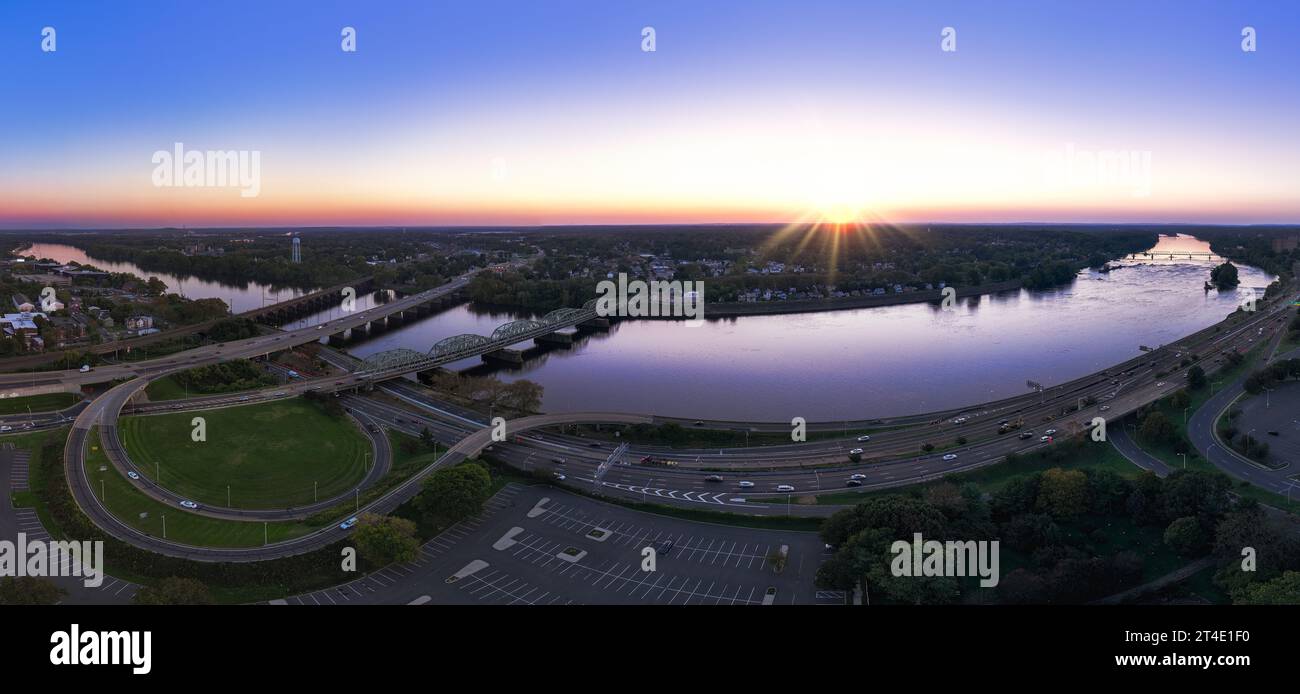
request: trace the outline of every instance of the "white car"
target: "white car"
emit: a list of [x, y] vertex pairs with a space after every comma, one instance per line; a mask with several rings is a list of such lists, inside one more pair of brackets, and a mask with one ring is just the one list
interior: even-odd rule
[[1165, 384], [1165, 382], [1161, 381], [1154, 384], [1158, 387], [1163, 387]]
[[2, 425], [4, 426], [0, 426], [0, 432], [7, 432], [12, 431], [12, 427], [7, 425]]
[[127, 476], [133, 480], [140, 480], [140, 475], [134, 471], [128, 471]]
[[949, 454], [944, 455], [942, 459], [945, 461], [949, 461], [954, 460], [958, 457], [957, 456], [956, 454], [951, 453]]
[[867, 442], [871, 439], [869, 435], [863, 435], [856, 438], [857, 442]]
[[179, 505], [185, 508], [191, 509], [195, 509], [195, 510], [199, 508], [198, 504], [190, 500], [183, 500], [179, 502]]
[[1058, 432], [1057, 431], [1056, 429], [1046, 429], [1045, 434], [1049, 436], [1053, 435]]
[[850, 479], [855, 480], [864, 480], [866, 477], [866, 475], [861, 473], [856, 473], [852, 475], [851, 474]]
[[861, 455], [864, 453], [864, 449], [860, 448], [854, 448], [849, 451], [849, 455]]
[[1099, 407], [1099, 411], [1103, 411], [1102, 412], [1106, 411], [1110, 409], [1110, 405], [1103, 405]]
[[796, 489], [792, 485], [786, 484], [780, 484], [782, 485], [777, 485], [776, 490], [778, 492], [792, 492]]
[[1044, 435], [1039, 438], [1040, 442], [1049, 442], [1053, 439], [1049, 436]]
[[741, 481], [737, 484], [742, 488], [752, 488], [755, 486], [753, 482], [749, 481]]
[[557, 472], [553, 474], [556, 480], [563, 481], [567, 479], [566, 475], [562, 473]]

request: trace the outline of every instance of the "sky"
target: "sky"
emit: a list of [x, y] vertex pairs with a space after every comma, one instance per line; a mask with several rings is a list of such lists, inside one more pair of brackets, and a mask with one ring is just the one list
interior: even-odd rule
[[[1287, 223], [1300, 219], [1300, 2], [879, 2], [653, 1], [297, 2], [4, 2], [0, 4], [0, 228], [783, 222], [805, 220]], [[247, 178], [221, 180], [219, 152], [243, 153]], [[1254, 28], [1255, 52], [1242, 51], [1244, 27]], [[355, 51], [344, 51], [344, 27], [355, 28]], [[654, 51], [646, 51], [645, 28], [654, 29]]]

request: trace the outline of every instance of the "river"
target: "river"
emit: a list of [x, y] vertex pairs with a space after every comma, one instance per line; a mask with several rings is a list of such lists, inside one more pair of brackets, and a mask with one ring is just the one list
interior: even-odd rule
[[[1112, 273], [1082, 271], [1071, 285], [1050, 291], [1021, 290], [959, 300], [954, 310], [944, 311], [935, 303], [801, 314], [753, 316], [707, 321], [697, 328], [673, 321], [633, 320], [616, 323], [608, 334], [595, 334], [569, 347], [544, 351], [518, 368], [486, 367], [474, 358], [450, 366], [476, 373], [494, 373], [505, 381], [524, 377], [544, 385], [543, 411], [627, 411], [705, 418], [787, 421], [798, 415], [810, 421], [908, 414], [968, 405], [1027, 392], [1028, 379], [1052, 386], [1137, 356], [1140, 345], [1164, 345], [1223, 319], [1252, 291], [1261, 292], [1275, 278], [1256, 268], [1241, 266], [1238, 291], [1203, 291], [1213, 260], [1165, 259], [1118, 260]], [[442, 338], [462, 333], [490, 334], [496, 326], [521, 316], [461, 306], [352, 346], [348, 351], [360, 357], [399, 347], [425, 351]], [[1208, 252], [1208, 244], [1188, 236], [1162, 237], [1152, 253]]]

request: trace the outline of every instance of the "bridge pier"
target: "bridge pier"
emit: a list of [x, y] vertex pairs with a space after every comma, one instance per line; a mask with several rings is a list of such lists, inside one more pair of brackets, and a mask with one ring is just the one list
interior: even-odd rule
[[327, 343], [332, 347], [341, 348], [346, 345], [346, 341], [344, 333], [336, 333], [328, 336]]
[[568, 333], [554, 332], [534, 338], [534, 342], [539, 345], [551, 344], [558, 345], [571, 345], [573, 341], [573, 334]]
[[578, 327], [591, 330], [608, 330], [610, 327], [610, 320], [605, 317], [596, 317], [578, 324]]
[[523, 364], [523, 354], [520, 350], [504, 349], [504, 348], [482, 354], [481, 359], [486, 362], [489, 361], [497, 361], [512, 364]]

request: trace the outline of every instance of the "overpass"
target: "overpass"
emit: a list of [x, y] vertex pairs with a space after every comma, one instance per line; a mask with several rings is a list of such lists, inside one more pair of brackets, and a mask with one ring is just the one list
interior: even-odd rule
[[[85, 346], [76, 346], [65, 349], [52, 349], [44, 353], [5, 358], [2, 363], [4, 370], [14, 370], [35, 367], [62, 359], [68, 350], [82, 351], [98, 355], [110, 354], [148, 346], [206, 332], [228, 317], [223, 316], [193, 324], [174, 328], [148, 335]], [[330, 287], [321, 289], [280, 302], [242, 312], [233, 317], [248, 318], [265, 324], [278, 325], [321, 311], [342, 301], [344, 288], [352, 287], [358, 295], [374, 289], [374, 276], [366, 276]]]
[[377, 353], [365, 359], [352, 375], [370, 382], [384, 380], [410, 373], [428, 370], [474, 356], [503, 357], [507, 347], [528, 340], [548, 341], [561, 329], [586, 324], [600, 326], [602, 318], [595, 311], [595, 299], [591, 299], [581, 308], [562, 308], [551, 312], [537, 320], [516, 320], [497, 327], [490, 336], [463, 334], [445, 338], [434, 345], [427, 353], [401, 348]]
[[1219, 259], [1223, 258], [1216, 253], [1204, 251], [1179, 251], [1149, 252], [1144, 252], [1132, 253], [1128, 255], [1129, 259], [1147, 258], [1154, 259], [1188, 259], [1203, 258], [1208, 260]]

